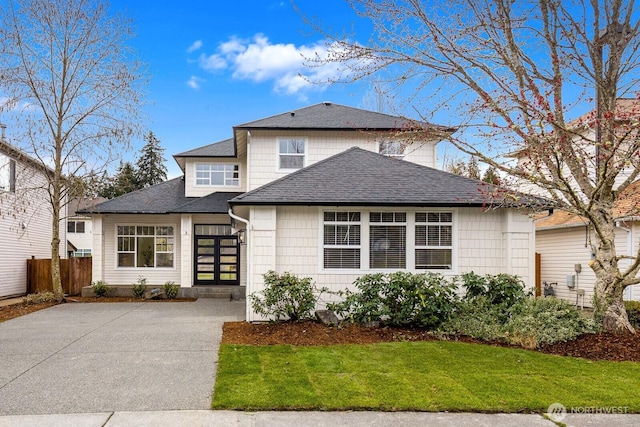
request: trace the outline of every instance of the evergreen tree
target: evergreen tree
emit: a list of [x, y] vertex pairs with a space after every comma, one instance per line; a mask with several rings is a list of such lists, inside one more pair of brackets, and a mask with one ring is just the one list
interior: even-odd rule
[[136, 175], [136, 171], [131, 162], [121, 162], [114, 177], [109, 177], [105, 174], [102, 178], [102, 183], [98, 192], [99, 196], [109, 199], [115, 198], [133, 191], [139, 188]]
[[482, 178], [482, 181], [498, 186], [500, 186], [501, 182], [501, 178], [494, 166], [489, 166], [487, 170], [485, 172]]
[[479, 166], [478, 161], [476, 157], [472, 156], [469, 160], [468, 164], [467, 165], [467, 177], [474, 179], [479, 180], [481, 179], [481, 175]]
[[136, 163], [137, 168], [136, 175], [138, 188], [145, 188], [167, 180], [167, 169], [165, 165], [164, 150], [160, 145], [160, 141], [155, 136], [151, 130], [145, 138], [146, 143], [141, 150], [141, 154]]

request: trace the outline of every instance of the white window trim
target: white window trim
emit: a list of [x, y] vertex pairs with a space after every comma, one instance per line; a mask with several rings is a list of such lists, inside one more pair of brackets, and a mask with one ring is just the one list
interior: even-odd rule
[[[320, 249], [321, 269], [329, 271], [338, 271], [342, 272], [349, 271], [359, 271], [362, 267], [364, 262], [362, 257], [363, 251], [362, 236], [363, 238], [363, 213], [358, 209], [339, 209], [335, 210], [331, 209], [321, 210], [321, 235], [319, 240], [322, 244]], [[324, 245], [324, 228], [325, 224], [334, 225], [358, 225], [360, 228], [360, 245]], [[360, 249], [360, 269], [346, 268], [324, 268], [324, 249]], [[325, 212], [358, 212], [360, 215], [360, 220], [358, 221], [347, 222], [343, 221], [324, 221], [324, 216]], [[368, 237], [368, 231], [367, 233], [367, 239]]]
[[[413, 252], [414, 262], [413, 266], [416, 271], [431, 272], [439, 272], [444, 274], [444, 272], [450, 272], [457, 269], [456, 264], [457, 256], [456, 247], [457, 249], [456, 241], [456, 213], [451, 209], [427, 209], [415, 211], [413, 216], [414, 222], [413, 229], [414, 233], [417, 226], [422, 225], [426, 226], [433, 225], [451, 225], [452, 229], [452, 246], [429, 246], [431, 245], [417, 246], [415, 243], [415, 234], [413, 238]], [[450, 269], [418, 269], [415, 265], [415, 252], [420, 249], [450, 249], [451, 253], [452, 261]], [[418, 213], [443, 213], [452, 213], [452, 219], [450, 223], [440, 223], [419, 222], [415, 221], [415, 214]]]
[[[398, 207], [388, 208], [366, 207], [367, 208], [353, 207], [355, 208], [318, 209], [319, 222], [318, 233], [318, 273], [341, 275], [361, 275], [379, 272], [386, 273], [400, 271], [408, 271], [414, 273], [436, 273], [445, 276], [456, 276], [459, 272], [459, 258], [458, 260], [460, 242], [458, 241], [459, 217], [458, 208], [415, 208], [399, 209]], [[451, 270], [435, 269], [415, 269], [415, 262], [415, 215], [419, 212], [452, 212], [452, 266]], [[330, 269], [324, 268], [324, 212], [353, 212], [360, 212], [361, 216], [360, 224], [361, 228], [360, 252], [361, 269]], [[406, 269], [371, 269], [369, 265], [370, 253], [369, 249], [370, 231], [370, 212], [406, 212]]]
[[[281, 173], [289, 173], [294, 172], [303, 168], [307, 166], [308, 146], [308, 137], [302, 137], [294, 136], [286, 137], [282, 136], [276, 138], [276, 172]], [[298, 154], [280, 154], [280, 140], [288, 140], [290, 139], [298, 139], [304, 141], [304, 152], [302, 155]], [[302, 168], [298, 169], [284, 168], [280, 168], [280, 155], [298, 156], [302, 156], [303, 160], [303, 164]]]
[[[378, 153], [387, 157], [399, 159], [404, 159], [404, 158], [407, 154], [407, 149], [406, 145], [402, 145], [401, 141], [391, 140], [389, 141], [378, 141]], [[382, 148], [383, 144], [389, 144], [391, 143], [398, 143], [402, 149], [402, 153], [398, 154], [388, 154], [382, 153]]]
[[[193, 183], [194, 187], [203, 188], [240, 188], [242, 184], [241, 179], [242, 176], [241, 171], [242, 167], [240, 163], [211, 162], [210, 162], [195, 162], [193, 168]], [[213, 165], [234, 166], [238, 166], [238, 185], [214, 184], [198, 184], [198, 178], [197, 174], [198, 170], [198, 165], [205, 165], [209, 166]], [[209, 182], [211, 182], [211, 170], [209, 170]], [[223, 180], [226, 181], [226, 176]], [[226, 171], [223, 172], [226, 174]]]
[[[159, 270], [163, 271], [176, 270], [178, 260], [177, 258], [179, 253], [178, 242], [180, 237], [180, 233], [176, 224], [170, 224], [166, 223], [149, 225], [151, 224], [131, 223], [116, 223], [114, 227], [114, 269], [122, 271], [146, 271], [150, 272]], [[118, 226], [148, 227], [152, 227], [156, 228], [161, 227], [173, 227], [174, 232], [173, 236], [174, 240], [173, 246], [174, 248], [173, 252], [159, 251], [160, 253], [173, 253], [173, 267], [135, 267], [137, 266], [132, 267], [118, 266], [118, 240], [119, 235], [118, 230]], [[124, 251], [121, 253], [134, 253], [134, 259], [136, 259], [136, 251]], [[154, 246], [155, 244], [155, 238], [159, 236], [154, 232]], [[136, 250], [137, 248], [137, 241], [136, 243]], [[137, 237], [137, 233], [136, 235], [133, 237]], [[156, 255], [158, 251], [155, 251]]]

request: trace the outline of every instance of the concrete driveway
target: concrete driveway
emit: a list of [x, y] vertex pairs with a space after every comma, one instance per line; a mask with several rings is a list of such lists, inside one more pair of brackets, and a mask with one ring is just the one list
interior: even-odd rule
[[195, 302], [85, 303], [63, 304], [0, 323], [0, 415], [82, 413], [93, 412], [209, 409], [214, 382], [222, 324], [226, 321], [245, 320], [245, 302], [201, 298]]

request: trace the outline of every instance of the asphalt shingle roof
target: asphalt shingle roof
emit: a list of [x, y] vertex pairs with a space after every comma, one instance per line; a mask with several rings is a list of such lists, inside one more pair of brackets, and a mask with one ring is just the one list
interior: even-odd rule
[[234, 126], [234, 129], [304, 129], [367, 130], [390, 130], [424, 128], [446, 131], [454, 131], [454, 129], [428, 123], [414, 121], [404, 118], [345, 106], [328, 102], [322, 103], [272, 116], [240, 125]]
[[539, 205], [542, 199], [524, 195], [512, 196], [492, 185], [439, 170], [392, 158], [355, 147], [319, 162], [230, 200], [230, 205], [263, 205], [382, 206], [423, 206], [440, 207], [497, 205], [515, 207]]
[[175, 157], [235, 157], [235, 147], [233, 138], [221, 141], [177, 154], [173, 156]]
[[98, 213], [105, 214], [109, 213], [124, 214], [157, 214], [180, 213], [228, 213], [228, 200], [229, 200], [243, 193], [235, 192], [216, 192], [204, 197], [185, 197], [184, 178], [180, 177], [129, 193], [81, 211], [85, 213]]

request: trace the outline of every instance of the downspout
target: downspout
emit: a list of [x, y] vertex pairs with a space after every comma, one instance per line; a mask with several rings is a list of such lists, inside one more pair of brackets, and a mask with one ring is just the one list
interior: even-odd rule
[[[626, 228], [621, 225], [623, 221], [619, 220], [615, 222], [616, 227], [626, 232], [627, 234], [627, 252], [629, 256], [631, 256], [633, 252], [633, 233], [631, 228]], [[631, 288], [629, 287], [628, 286], [624, 293], [627, 293], [627, 299], [631, 300]]]

